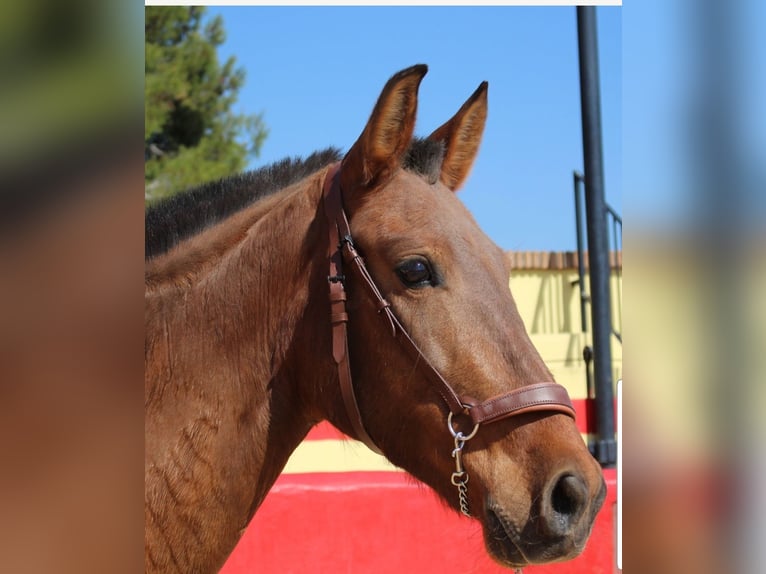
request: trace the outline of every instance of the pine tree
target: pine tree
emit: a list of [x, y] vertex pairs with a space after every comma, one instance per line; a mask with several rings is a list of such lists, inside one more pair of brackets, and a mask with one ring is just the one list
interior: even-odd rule
[[222, 65], [218, 62], [217, 48], [226, 40], [222, 19], [217, 17], [204, 23], [205, 7], [183, 6], [150, 6], [145, 8], [145, 198], [150, 200], [161, 198], [191, 186], [242, 171], [250, 155], [257, 155], [267, 132], [261, 116], [234, 114], [231, 110], [244, 79], [244, 70], [235, 68], [235, 60], [232, 56]]

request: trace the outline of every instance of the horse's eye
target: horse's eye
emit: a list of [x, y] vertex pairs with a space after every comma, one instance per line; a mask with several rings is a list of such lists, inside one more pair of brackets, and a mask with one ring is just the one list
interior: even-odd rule
[[405, 261], [399, 265], [396, 271], [404, 285], [411, 288], [424, 287], [433, 284], [433, 278], [431, 269], [428, 261], [421, 258], [413, 258]]

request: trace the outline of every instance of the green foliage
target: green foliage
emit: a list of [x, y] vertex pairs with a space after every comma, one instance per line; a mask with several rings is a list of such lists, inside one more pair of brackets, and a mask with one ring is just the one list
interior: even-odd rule
[[244, 81], [244, 70], [235, 68], [235, 60], [232, 56], [222, 65], [218, 62], [217, 49], [226, 39], [221, 18], [217, 17], [203, 24], [204, 7], [184, 6], [150, 6], [145, 8], [145, 196], [148, 201], [164, 197], [191, 186], [244, 170], [249, 156], [257, 155], [267, 132], [260, 115], [238, 115], [230, 110]]

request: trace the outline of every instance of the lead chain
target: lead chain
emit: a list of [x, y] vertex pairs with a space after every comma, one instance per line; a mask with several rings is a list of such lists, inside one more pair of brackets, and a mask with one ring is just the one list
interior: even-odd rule
[[454, 438], [455, 448], [452, 452], [452, 456], [456, 462], [456, 472], [452, 473], [451, 480], [452, 484], [458, 488], [460, 510], [466, 516], [471, 517], [468, 504], [467, 484], [469, 477], [463, 468], [462, 463], [462, 452], [465, 442], [465, 438], [462, 432], [457, 432]]
[[462, 464], [462, 450], [466, 442], [475, 436], [479, 427], [478, 422], [467, 436], [460, 431], [455, 430], [452, 424], [453, 414], [451, 411], [448, 416], [448, 427], [449, 431], [454, 438], [454, 443], [455, 447], [452, 452], [452, 456], [455, 460], [456, 466], [456, 470], [451, 476], [451, 483], [458, 488], [460, 512], [469, 517], [471, 516], [469, 508], [467, 485], [469, 477]]

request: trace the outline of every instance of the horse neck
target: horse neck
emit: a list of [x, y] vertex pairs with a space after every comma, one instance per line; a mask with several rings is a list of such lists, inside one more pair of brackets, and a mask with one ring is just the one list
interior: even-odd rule
[[[320, 201], [322, 173], [248, 211], [159, 261], [147, 271], [146, 336], [146, 502], [156, 533], [147, 532], [147, 568], [160, 571], [174, 566], [183, 571], [214, 570], [231, 550], [296, 446], [320, 416], [310, 402], [318, 381], [333, 378], [328, 365], [316, 359], [324, 346], [318, 310], [312, 308], [311, 281], [318, 281], [325, 258], [324, 224], [315, 218]], [[194, 272], [183, 272], [183, 258], [189, 259]], [[207, 244], [213, 257], [201, 258]], [[233, 237], [242, 239], [226, 247]], [[153, 555], [150, 540], [157, 542]]]

